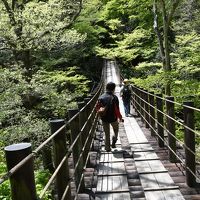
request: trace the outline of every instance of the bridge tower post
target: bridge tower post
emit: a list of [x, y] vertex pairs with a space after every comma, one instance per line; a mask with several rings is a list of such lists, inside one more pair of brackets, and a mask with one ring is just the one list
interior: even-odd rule
[[167, 118], [166, 120], [167, 124], [166, 124], [168, 132], [168, 144], [170, 148], [168, 152], [169, 152], [169, 158], [170, 162], [175, 163], [177, 159], [175, 154], [176, 152], [176, 142], [175, 135], [176, 137], [175, 130], [175, 121], [173, 120], [175, 116], [174, 105], [174, 97], [170, 96], [166, 97], [166, 111], [168, 116], [165, 118]]
[[[83, 127], [85, 123], [87, 118], [87, 113], [86, 115], [85, 109], [81, 111], [81, 109], [85, 106], [85, 102], [79, 102], [77, 103], [78, 107], [79, 111], [80, 111], [79, 118], [79, 123], [80, 131], [82, 128], [82, 135], [81, 139], [83, 147], [86, 141], [87, 135], [86, 135], [87, 133], [85, 129], [84, 127], [83, 129]], [[84, 150], [83, 155], [83, 161], [85, 166], [85, 163], [87, 159], [87, 155]]]
[[[72, 150], [73, 155], [74, 167], [76, 167], [75, 172], [75, 179], [76, 189], [77, 189], [79, 193], [83, 192], [85, 188], [84, 181], [84, 180], [82, 177], [84, 165], [83, 162], [83, 158], [82, 147], [83, 149], [82, 141], [82, 137], [81, 134], [75, 143], [74, 146]], [[80, 132], [80, 118], [78, 114], [70, 123], [70, 125], [71, 135], [70, 133], [71, 139], [71, 143], [73, 143], [76, 139]], [[70, 109], [69, 108], [68, 113], [69, 118], [71, 118], [75, 116], [79, 111], [79, 109]]]
[[137, 116], [141, 116], [139, 115], [138, 106], [138, 102], [139, 104], [138, 97], [138, 88], [136, 86], [132, 86], [134, 87], [134, 95], [135, 93], [134, 100], [134, 104], [135, 112]]
[[141, 87], [140, 94], [140, 105], [139, 105], [141, 108], [141, 119], [144, 124], [145, 120], [144, 121], [145, 117], [145, 109], [144, 104], [145, 106], [144, 98], [145, 100], [145, 95], [144, 90], [143, 92]]
[[144, 99], [143, 101], [144, 97], [144, 94], [142, 90], [142, 88], [138, 88], [140, 89], [137, 89], [137, 93], [138, 97], [137, 96], [138, 104], [137, 103], [138, 110], [138, 114], [140, 117], [142, 122], [144, 123], [145, 122], [144, 117], [144, 112], [145, 114], [144, 109]]
[[184, 138], [184, 142], [186, 147], [185, 149], [185, 153], [186, 161], [185, 159], [186, 167], [186, 181], [188, 186], [193, 187], [196, 185], [196, 179], [194, 175], [196, 174], [195, 149], [195, 133], [192, 131], [190, 130], [194, 130], [194, 110], [189, 107], [194, 107], [194, 102], [185, 102], [183, 103], [184, 109], [184, 123], [186, 127], [185, 126]]
[[[87, 134], [86, 138], [89, 137], [87, 143], [85, 150], [87, 155], [89, 155], [90, 150], [90, 143], [92, 139], [93, 138], [90, 138], [89, 134], [92, 123], [90, 118], [88, 117], [90, 117], [91, 109], [91, 105], [87, 103], [90, 101], [90, 98], [84, 98], [85, 105], [86, 107], [85, 106], [86, 120], [87, 121], [86, 128], [86, 132], [88, 135]], [[91, 166], [90, 157], [91, 156], [89, 156], [87, 161], [87, 165], [88, 167]]]
[[157, 114], [157, 130], [159, 137], [158, 136], [158, 141], [159, 147], [164, 147], [164, 126], [163, 111], [163, 105], [162, 94], [157, 94], [156, 100]]
[[148, 106], [149, 101], [148, 98], [149, 100], [148, 95], [148, 91], [146, 90], [145, 89], [143, 94], [144, 96], [144, 102], [145, 100], [144, 105], [144, 109], [145, 123], [145, 127], [148, 128], [149, 128], [149, 104]]
[[155, 136], [156, 135], [155, 130], [155, 103], [154, 92], [150, 92], [149, 95], [149, 99], [150, 107], [149, 105], [150, 116], [149, 118], [150, 124], [151, 128], [150, 126], [151, 132], [151, 136]]
[[[36, 194], [36, 189], [35, 185], [34, 172], [33, 157], [31, 157], [25, 164], [21, 165], [20, 169], [19, 169], [10, 177], [11, 189], [12, 200], [35, 200], [37, 199]], [[5, 151], [7, 166], [8, 170], [10, 170], [21, 161], [29, 155], [30, 155], [32, 151], [31, 148], [31, 144], [29, 143], [18, 143], [20, 144], [15, 144], [5, 147]]]
[[[56, 188], [58, 195], [58, 199], [61, 200], [64, 193], [68, 185], [68, 190], [66, 195], [65, 196], [64, 200], [71, 200], [71, 190], [70, 186], [69, 181], [70, 180], [69, 175], [68, 158], [67, 158], [60, 169], [56, 177]], [[58, 167], [60, 163], [66, 155], [67, 151], [66, 140], [66, 128], [63, 128], [53, 139], [53, 153], [55, 168], [57, 168]], [[50, 120], [51, 133], [53, 134], [63, 126], [65, 125], [65, 123], [64, 119], [53, 119], [55, 120]]]

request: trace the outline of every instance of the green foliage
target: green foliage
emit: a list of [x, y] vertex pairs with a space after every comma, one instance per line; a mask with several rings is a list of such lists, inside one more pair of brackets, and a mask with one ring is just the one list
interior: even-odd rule
[[199, 81], [195, 80], [175, 80], [173, 85], [172, 92], [174, 96], [176, 96], [178, 101], [181, 102], [190, 100], [194, 100], [196, 105], [198, 105], [198, 103], [200, 95], [200, 85]]
[[158, 73], [154, 75], [150, 75], [146, 78], [145, 79], [141, 78], [132, 78], [131, 81], [138, 86], [142, 88], [146, 89], [150, 91], [154, 91], [156, 93], [162, 93], [164, 90], [164, 86], [166, 82], [165, 77], [165, 73], [161, 71], [161, 72]]
[[6, 200], [11, 199], [10, 186], [10, 185], [9, 181], [5, 181], [4, 183], [0, 185], [0, 192], [1, 190], [0, 196], [0, 200]]
[[124, 64], [126, 64], [132, 62], [138, 58], [141, 60], [144, 60], [152, 58], [155, 53], [155, 49], [153, 47], [152, 49], [152, 44], [150, 43], [151, 39], [151, 33], [144, 29], [135, 29], [132, 33], [128, 33], [123, 35], [123, 39], [116, 41], [116, 47], [111, 47], [113, 48], [108, 49], [97, 47], [96, 49], [99, 55], [109, 58], [113, 58], [117, 57], [118, 59], [122, 60]]
[[139, 78], [139, 77], [144, 79], [145, 78], [149, 76], [149, 75], [153, 75], [157, 73], [158, 70], [162, 68], [162, 64], [160, 63], [155, 63], [151, 62], [149, 63], [143, 62], [141, 63], [140, 63], [135, 67], [132, 68], [134, 75], [134, 76]]
[[31, 141], [34, 147], [46, 139], [50, 135], [48, 118], [67, 118], [67, 109], [76, 107], [76, 101], [82, 99], [89, 90], [88, 84], [90, 83], [85, 76], [78, 73], [79, 69], [76, 67], [70, 67], [65, 71], [45, 71], [40, 70], [33, 76], [30, 84], [23, 80], [21, 71], [16, 68], [16, 70], [1, 69], [1, 77], [0, 82], [2, 91], [0, 94], [1, 105], [0, 124], [2, 128], [0, 132], [0, 138], [4, 143], [4, 145], [25, 141]]
[[78, 3], [70, 1], [62, 1], [52, 0], [47, 2], [41, 1], [38, 2], [34, 1], [30, 1], [27, 3], [23, 3], [21, 7], [17, 5], [14, 10], [10, 10], [12, 14], [13, 18], [13, 24], [11, 24], [8, 12], [2, 2], [0, 6], [2, 8], [1, 17], [0, 23], [1, 23], [0, 35], [4, 38], [9, 38], [9, 43], [6, 45], [14, 44], [17, 50], [24, 49], [50, 49], [54, 47], [59, 44], [61, 47], [70, 45], [72, 46], [84, 38], [74, 30], [63, 31], [63, 29], [66, 25], [70, 23], [72, 16], [76, 13], [79, 8]]
[[[47, 183], [51, 175], [47, 170], [37, 170], [35, 174], [35, 178], [36, 186], [37, 195], [39, 196], [39, 195], [42, 191]], [[49, 190], [48, 189], [43, 198], [45, 200], [49, 200], [53, 199], [52, 194], [51, 196], [51, 191]]]
[[184, 79], [199, 78], [200, 76], [200, 68], [198, 67], [200, 62], [200, 36], [196, 33], [193, 31], [188, 34], [182, 35], [177, 36], [176, 41], [176, 47], [177, 49], [176, 53], [173, 54], [175, 62], [176, 69], [178, 70], [181, 75], [181, 78]]
[[137, 0], [111, 0], [107, 2], [107, 3], [103, 8], [101, 12], [101, 20], [108, 21], [112, 19], [118, 19], [123, 23], [125, 23], [125, 26], [123, 30], [129, 29], [132, 30], [138, 26], [148, 26], [149, 28], [150, 23], [149, 23], [152, 18], [152, 15], [150, 11], [151, 7], [151, 4], [149, 0], [135, 1]]
[[3, 141], [5, 146], [8, 145], [15, 143], [19, 143], [24, 141], [28, 141], [32, 143], [33, 147], [34, 148], [40, 144], [43, 141], [50, 136], [49, 125], [48, 121], [44, 119], [39, 119], [35, 117], [37, 116], [33, 116], [30, 114], [26, 113], [25, 115], [25, 113], [21, 115], [21, 118], [16, 121], [15, 124], [9, 126], [4, 128], [0, 132], [0, 137], [1, 141]]
[[86, 77], [82, 75], [77, 73], [80, 69], [76, 67], [68, 67], [66, 71], [62, 71], [56, 70], [50, 72], [46, 71], [39, 71], [35, 74], [33, 79], [31, 83], [36, 84], [36, 89], [41, 91], [37, 91], [40, 92], [44, 91], [42, 87], [41, 89], [40, 86], [46, 85], [50, 85], [51, 83], [51, 86], [56, 88], [58, 92], [64, 91], [67, 93], [75, 93], [76, 97], [79, 97], [84, 95], [89, 90], [88, 85], [89, 82]]
[[107, 1], [107, 4], [103, 6], [100, 17], [100, 21], [105, 23], [103, 25], [109, 32], [109, 36], [107, 36], [107, 40], [105, 43], [105, 45], [97, 46], [96, 49], [97, 54], [106, 58], [113, 59], [117, 58], [125, 67], [134, 66], [141, 62], [152, 59], [155, 55], [155, 51], [156, 51], [154, 38], [152, 34], [152, 29], [149, 25], [149, 20], [152, 19], [152, 14], [149, 9], [151, 8], [151, 3], [148, 1], [144, 1], [140, 2], [136, 1], [115, 0]]
[[150, 32], [144, 29], [136, 29], [130, 34], [125, 34], [123, 40], [118, 42], [118, 48], [115, 50], [118, 52], [118, 56], [117, 57], [121, 58], [125, 63], [129, 61], [131, 61], [137, 58], [138, 57], [140, 57], [141, 60], [143, 60], [151, 58], [155, 51], [150, 44], [151, 39], [151, 35]]
[[[98, 23], [100, 13], [99, 11], [101, 8], [103, 4], [102, 1], [98, 0], [86, 0], [83, 5], [83, 9], [79, 17], [78, 18], [77, 22], [73, 25], [78, 32], [87, 35], [86, 40], [85, 38], [83, 53], [85, 56], [85, 57], [95, 53], [95, 46], [99, 45], [101, 37], [105, 37], [103, 35], [107, 33], [107, 30], [103, 27], [99, 26]], [[79, 53], [79, 55], [77, 57], [81, 55]]]
[[[11, 199], [10, 189], [10, 185], [9, 181], [6, 181], [2, 184], [0, 184], [0, 200], [4, 200]], [[7, 172], [7, 168], [5, 163], [4, 152], [1, 150], [0, 151], [0, 177], [1, 177]], [[0, 143], [0, 149], [2, 149], [3, 144], [2, 143], [1, 141]]]

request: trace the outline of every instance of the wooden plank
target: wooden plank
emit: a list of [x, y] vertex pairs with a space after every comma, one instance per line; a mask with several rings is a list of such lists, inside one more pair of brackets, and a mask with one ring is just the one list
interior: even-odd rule
[[105, 154], [101, 154], [100, 157], [100, 162], [120, 162], [124, 161], [123, 154], [124, 153], [103, 153]]
[[104, 192], [117, 191], [121, 191], [128, 190], [127, 176], [125, 175], [121, 176], [103, 176], [99, 177], [98, 175], [97, 189], [96, 192]]
[[168, 173], [158, 173], [153, 175], [155, 176], [155, 177], [158, 183], [158, 185], [162, 187], [163, 185], [164, 187], [174, 185], [174, 182]]
[[107, 174], [114, 174], [118, 173], [122, 174], [126, 174], [125, 165], [124, 167], [124, 162], [106, 162], [102, 163], [99, 163], [99, 167], [98, 165], [99, 168], [98, 175]]
[[130, 146], [140, 144], [149, 144], [149, 142], [148, 141], [140, 142], [134, 141], [136, 142], [130, 142], [129, 144]]
[[118, 190], [119, 189], [119, 185], [118, 181], [119, 181], [118, 177], [114, 177], [116, 176], [112, 177], [113, 181], [112, 186], [113, 184], [113, 189], [111, 190]]
[[158, 160], [158, 158], [136, 158], [135, 161], [147, 161], [154, 160]]
[[171, 190], [167, 191], [167, 190], [165, 191], [157, 191], [145, 192], [145, 194], [146, 200], [184, 200], [184, 198], [180, 192], [179, 190]]
[[135, 163], [138, 173], [148, 171], [155, 171], [153, 172], [159, 171], [166, 170], [161, 161], [159, 160], [148, 160], [146, 161], [136, 161]]
[[158, 157], [156, 153], [151, 151], [150, 151], [145, 152], [147, 151], [141, 151], [143, 152], [134, 152], [133, 157], [134, 155], [135, 160], [134, 158], [135, 161], [139, 160], [143, 160], [152, 159], [153, 160], [154, 159], [158, 159]]
[[102, 181], [103, 179], [102, 184], [102, 191], [108, 191], [108, 177], [106, 176], [107, 177], [102, 177]]
[[158, 187], [159, 187], [159, 186], [154, 175], [155, 174], [141, 174], [140, 177], [141, 184], [143, 187], [143, 188]]
[[107, 180], [108, 188], [107, 186], [108, 189], [106, 190], [110, 191], [113, 190], [113, 181], [112, 176], [107, 176]]
[[160, 173], [168, 173], [168, 170], [163, 170], [159, 171], [142, 171], [144, 172], [140, 171], [139, 174], [147, 174]]
[[144, 135], [141, 129], [135, 119], [136, 118], [128, 118], [128, 121], [124, 123], [125, 129], [129, 142], [130, 143], [134, 143], [141, 142], [139, 143], [143, 142], [141, 143], [145, 142], [149, 142], [148, 141]]
[[[163, 192], [161, 191], [152, 191], [154, 192], [150, 191], [152, 192], [145, 192], [145, 196], [146, 200], [166, 200], [164, 194], [163, 196]], [[167, 199], [170, 200], [172, 199]]]
[[175, 190], [179, 189], [179, 186], [169, 186], [165, 187], [161, 187], [149, 188], [144, 188], [145, 193], [147, 191], [155, 191], [168, 190], [173, 190], [177, 189]]
[[96, 191], [95, 194], [100, 195], [102, 195], [111, 193], [115, 194], [113, 193], [119, 193], [117, 194], [122, 193], [128, 193], [129, 191], [129, 189], [125, 189], [121, 190], [116, 190], [102, 191]]
[[165, 196], [166, 200], [170, 199], [171, 200], [182, 200], [186, 199], [184, 198], [179, 190], [169, 190], [171, 191], [167, 191], [163, 192], [164, 196]]
[[96, 190], [97, 188], [97, 191], [101, 191], [102, 189], [103, 177], [98, 177], [97, 186]]
[[174, 186], [174, 183], [172, 179], [169, 175], [168, 173], [156, 173], [152, 174], [141, 174], [140, 177], [141, 183], [145, 190], [145, 188], [156, 188], [163, 187]]
[[107, 174], [99, 174], [96, 176], [123, 176], [128, 174], [126, 173], [111, 173]]
[[124, 192], [122, 193], [112, 193], [102, 194], [98, 194], [95, 196], [95, 200], [131, 200], [130, 195], [128, 192]]
[[133, 153], [138, 152], [150, 152], [155, 151], [153, 149], [151, 150], [152, 149], [146, 150], [138, 150], [140, 149], [136, 150], [131, 149], [131, 150]]
[[131, 148], [131, 149], [133, 152], [148, 151], [154, 151], [150, 144], [149, 143], [145, 143], [143, 144], [130, 144]]

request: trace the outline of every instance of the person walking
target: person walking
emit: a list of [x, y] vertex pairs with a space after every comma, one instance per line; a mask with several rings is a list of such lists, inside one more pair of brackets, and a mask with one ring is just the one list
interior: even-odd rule
[[131, 91], [129, 83], [129, 80], [128, 79], [124, 79], [124, 84], [121, 89], [120, 91], [120, 95], [122, 98], [123, 103], [124, 107], [125, 115], [126, 117], [130, 116], [130, 105], [131, 95]]
[[114, 93], [116, 85], [116, 84], [112, 82], [108, 82], [106, 86], [106, 92], [99, 97], [96, 107], [97, 112], [99, 115], [102, 121], [103, 129], [105, 133], [105, 149], [107, 152], [111, 151], [110, 142], [110, 125], [112, 126], [114, 133], [113, 137], [112, 138], [112, 148], [116, 148], [116, 145], [115, 145], [118, 138], [119, 127], [119, 123], [120, 121], [123, 122], [122, 116], [120, 112], [119, 106], [119, 102], [118, 98]]

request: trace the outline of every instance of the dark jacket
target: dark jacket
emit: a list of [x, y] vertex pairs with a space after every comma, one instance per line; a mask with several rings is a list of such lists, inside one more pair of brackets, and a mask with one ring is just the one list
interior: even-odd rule
[[104, 106], [108, 105], [108, 108], [106, 112], [106, 115], [101, 118], [102, 120], [102, 121], [110, 123], [113, 122], [117, 121], [117, 117], [115, 113], [114, 104], [115, 102], [115, 104], [119, 109], [119, 102], [118, 97], [110, 92], [107, 92], [103, 94], [99, 97], [98, 101]]

